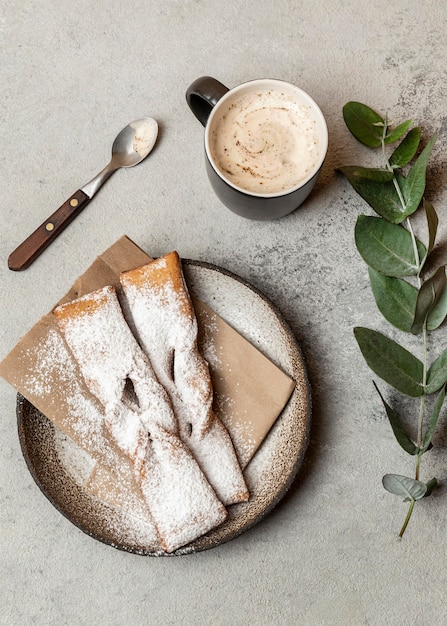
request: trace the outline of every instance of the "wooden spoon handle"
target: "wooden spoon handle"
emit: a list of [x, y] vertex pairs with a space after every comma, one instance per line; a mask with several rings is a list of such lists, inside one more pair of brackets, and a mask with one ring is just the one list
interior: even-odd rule
[[90, 199], [82, 190], [78, 190], [65, 202], [21, 244], [11, 253], [8, 259], [8, 266], [10, 270], [19, 271], [26, 269], [44, 250], [71, 222], [85, 207], [89, 203]]

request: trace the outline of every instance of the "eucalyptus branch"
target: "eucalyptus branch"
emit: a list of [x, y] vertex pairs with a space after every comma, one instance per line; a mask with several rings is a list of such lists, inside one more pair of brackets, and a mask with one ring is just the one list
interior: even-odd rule
[[[385, 490], [402, 497], [410, 503], [399, 537], [404, 535], [417, 501], [431, 494], [437, 483], [434, 478], [425, 483], [420, 480], [422, 456], [433, 446], [432, 441], [446, 394], [447, 372], [447, 349], [428, 366], [428, 334], [441, 326], [447, 315], [447, 279], [445, 266], [439, 267], [425, 282], [421, 276], [428, 258], [435, 245], [439, 219], [432, 205], [424, 199], [427, 163], [436, 138], [431, 138], [424, 149], [420, 151], [421, 129], [408, 120], [396, 126], [367, 106], [357, 102], [349, 102], [342, 110], [347, 127], [356, 139], [371, 149], [381, 149], [383, 167], [346, 166], [339, 169], [358, 193], [377, 215], [359, 215], [355, 229], [355, 240], [358, 251], [367, 265], [372, 291], [379, 310], [387, 321], [401, 331], [421, 337], [422, 355], [421, 360], [393, 340], [376, 331], [359, 327], [354, 329], [355, 338], [368, 365], [379, 378], [402, 394], [419, 400], [415, 442], [407, 433], [406, 424], [396, 408], [389, 405], [375, 384], [396, 439], [405, 452], [415, 457], [415, 479], [394, 473], [385, 475], [382, 480]], [[428, 242], [422, 242], [415, 235], [410, 218], [418, 210], [425, 210], [429, 233]], [[427, 420], [427, 398], [434, 396], [432, 411]]]

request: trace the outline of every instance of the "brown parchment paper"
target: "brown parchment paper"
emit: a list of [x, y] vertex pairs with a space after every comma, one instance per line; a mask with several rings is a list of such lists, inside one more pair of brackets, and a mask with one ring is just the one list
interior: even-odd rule
[[[86, 487], [103, 499], [124, 508], [139, 497], [138, 487], [134, 484], [130, 463], [108, 442], [106, 429], [102, 428], [102, 407], [86, 388], [79, 370], [59, 331], [51, 310], [25, 335], [0, 364], [0, 375], [78, 445], [91, 455], [97, 464]], [[200, 343], [204, 354], [211, 351], [217, 356], [209, 365], [213, 382], [216, 413], [228, 428], [242, 467], [246, 467], [287, 402], [293, 390], [295, 383], [208, 307], [204, 302], [194, 301], [200, 332]], [[69, 291], [57, 304], [63, 303], [107, 285], [114, 285], [120, 294], [119, 273], [147, 263], [152, 259], [128, 237], [123, 236], [92, 263], [89, 269], [77, 279]], [[115, 482], [116, 490], [103, 486]]]

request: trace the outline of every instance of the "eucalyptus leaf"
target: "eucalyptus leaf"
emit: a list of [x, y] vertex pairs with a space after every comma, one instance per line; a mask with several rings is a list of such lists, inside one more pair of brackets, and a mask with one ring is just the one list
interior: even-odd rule
[[407, 434], [402, 423], [402, 421], [399, 415], [384, 399], [377, 385], [373, 383], [381, 399], [394, 434], [401, 447], [410, 455], [416, 455], [419, 451], [417, 446], [413, 442]]
[[423, 206], [425, 211], [427, 223], [429, 238], [427, 249], [427, 256], [433, 249], [435, 244], [437, 233], [438, 228], [439, 220], [437, 213], [432, 204], [428, 200], [424, 199], [423, 202]]
[[420, 144], [421, 134], [421, 127], [416, 127], [411, 130], [400, 144], [395, 150], [389, 159], [389, 164], [395, 168], [401, 168], [407, 165], [414, 157]]
[[431, 416], [429, 420], [420, 452], [422, 454], [426, 452], [430, 446], [433, 435], [436, 428], [441, 410], [445, 400], [446, 393], [445, 384], [441, 389], [438, 395], [435, 403], [432, 410]]
[[429, 395], [436, 392], [441, 389], [441, 387], [447, 383], [447, 349], [445, 349], [435, 360], [428, 369], [426, 385], [426, 394]]
[[418, 289], [403, 279], [387, 276], [369, 267], [369, 274], [372, 291], [377, 305], [384, 318], [397, 328], [405, 332], [411, 332], [415, 314], [416, 302], [418, 295]]
[[400, 345], [379, 332], [364, 327], [355, 327], [354, 334], [360, 349], [368, 365], [377, 376], [402, 393], [411, 397], [419, 397], [424, 395], [423, 376], [423, 365], [421, 361]]
[[404, 136], [413, 123], [411, 119], [404, 122], [393, 128], [388, 128], [384, 140], [384, 144], [390, 144], [394, 143]]
[[346, 166], [339, 169], [345, 176], [354, 189], [374, 210], [379, 215], [388, 221], [397, 224], [402, 222], [406, 216], [404, 212], [405, 207], [397, 191], [394, 174], [391, 181], [380, 182], [359, 175], [359, 168], [355, 166]]
[[427, 491], [427, 485], [420, 481], [404, 476], [393, 474], [387, 474], [383, 477], [382, 481], [384, 488], [391, 493], [399, 496], [403, 496], [406, 500], [419, 500], [424, 497]]
[[426, 181], [426, 169], [429, 157], [435, 141], [437, 137], [433, 137], [411, 167], [407, 177], [403, 176], [399, 171], [395, 171], [394, 180], [380, 182], [359, 175], [359, 169], [356, 165], [339, 168], [356, 191], [378, 214], [391, 223], [399, 224], [417, 210], [424, 194]]
[[347, 127], [354, 137], [363, 144], [371, 148], [377, 148], [382, 145], [382, 141], [384, 122], [383, 118], [371, 108], [359, 102], [351, 101], [344, 105], [343, 110], [343, 116]]
[[[391, 224], [381, 218], [370, 216], [360, 215], [357, 220], [355, 228], [355, 241], [358, 251], [368, 266], [385, 275], [397, 277], [418, 275], [419, 270], [419, 262], [415, 258], [412, 238], [410, 233], [401, 225]], [[424, 245], [418, 241], [417, 246], [420, 260], [426, 257], [426, 250]]]
[[425, 497], [427, 497], [431, 495], [436, 487], [437, 487], [438, 483], [437, 479], [434, 476], [433, 478], [429, 480], [426, 484], [427, 488], [427, 490], [424, 496]]
[[427, 329], [431, 331], [436, 329], [443, 323], [447, 316], [447, 285], [443, 290], [434, 306], [430, 312], [427, 318]]
[[423, 327], [429, 314], [441, 296], [447, 284], [447, 280], [445, 270], [445, 266], [440, 266], [434, 275], [424, 282], [419, 291], [416, 303], [416, 307], [414, 321], [411, 330], [412, 334], [419, 334]]
[[364, 179], [380, 183], [393, 181], [394, 175], [393, 171], [382, 168], [373, 168], [358, 166], [347, 166], [339, 168], [352, 184], [356, 180], [364, 180]]
[[406, 178], [397, 176], [405, 201], [405, 208], [404, 212], [406, 217], [413, 214], [417, 209], [422, 199], [425, 190], [426, 182], [426, 170], [431, 151], [436, 141], [435, 135], [428, 143], [415, 162], [411, 167], [409, 172]]

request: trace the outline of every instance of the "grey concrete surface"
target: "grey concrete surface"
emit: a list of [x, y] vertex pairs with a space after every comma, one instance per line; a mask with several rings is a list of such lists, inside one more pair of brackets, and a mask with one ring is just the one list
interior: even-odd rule
[[[54, 303], [99, 254], [125, 233], [154, 256], [176, 248], [183, 257], [208, 261], [234, 271], [263, 292], [281, 310], [303, 348], [313, 392], [313, 428], [305, 463], [287, 497], [263, 522], [230, 543], [196, 555], [160, 560], [126, 554], [91, 539], [59, 514], [38, 490], [23, 460], [16, 431], [15, 391], [0, 380], [0, 463], [0, 623], [6, 626], [51, 625], [310, 625], [441, 625], [447, 623], [446, 587], [447, 456], [444, 415], [438, 445], [423, 463], [424, 477], [438, 476], [442, 485], [436, 495], [419, 505], [403, 542], [396, 539], [407, 506], [381, 489], [384, 472], [412, 473], [412, 463], [396, 445], [373, 388], [372, 377], [355, 345], [351, 327], [359, 324], [385, 330], [369, 290], [366, 270], [354, 247], [353, 230], [357, 214], [366, 208], [334, 168], [371, 158], [346, 132], [341, 113], [344, 102], [357, 99], [401, 120], [410, 117], [423, 126], [425, 137], [438, 132], [428, 180], [430, 198], [440, 213], [444, 243], [447, 181], [445, 171], [447, 79], [446, 60], [446, 3], [442, 0], [356, 2], [352, 0], [270, 1], [129, 0], [69, 1], [3, 2], [0, 11], [0, 135], [1, 189], [0, 271], [1, 283], [0, 357], [4, 357], [20, 338]], [[328, 122], [330, 140], [328, 156], [316, 189], [303, 208], [276, 222], [250, 222], [228, 212], [214, 196], [205, 177], [202, 151], [203, 129], [188, 110], [183, 93], [192, 80], [206, 73], [231, 86], [263, 75], [288, 80], [308, 91], [319, 102]], [[11, 273], [5, 264], [9, 252], [71, 194], [107, 163], [113, 137], [129, 121], [144, 115], [155, 117], [162, 128], [157, 149], [140, 168], [116, 173], [81, 216], [25, 273]], [[437, 335], [440, 346], [447, 343], [446, 330]]]

